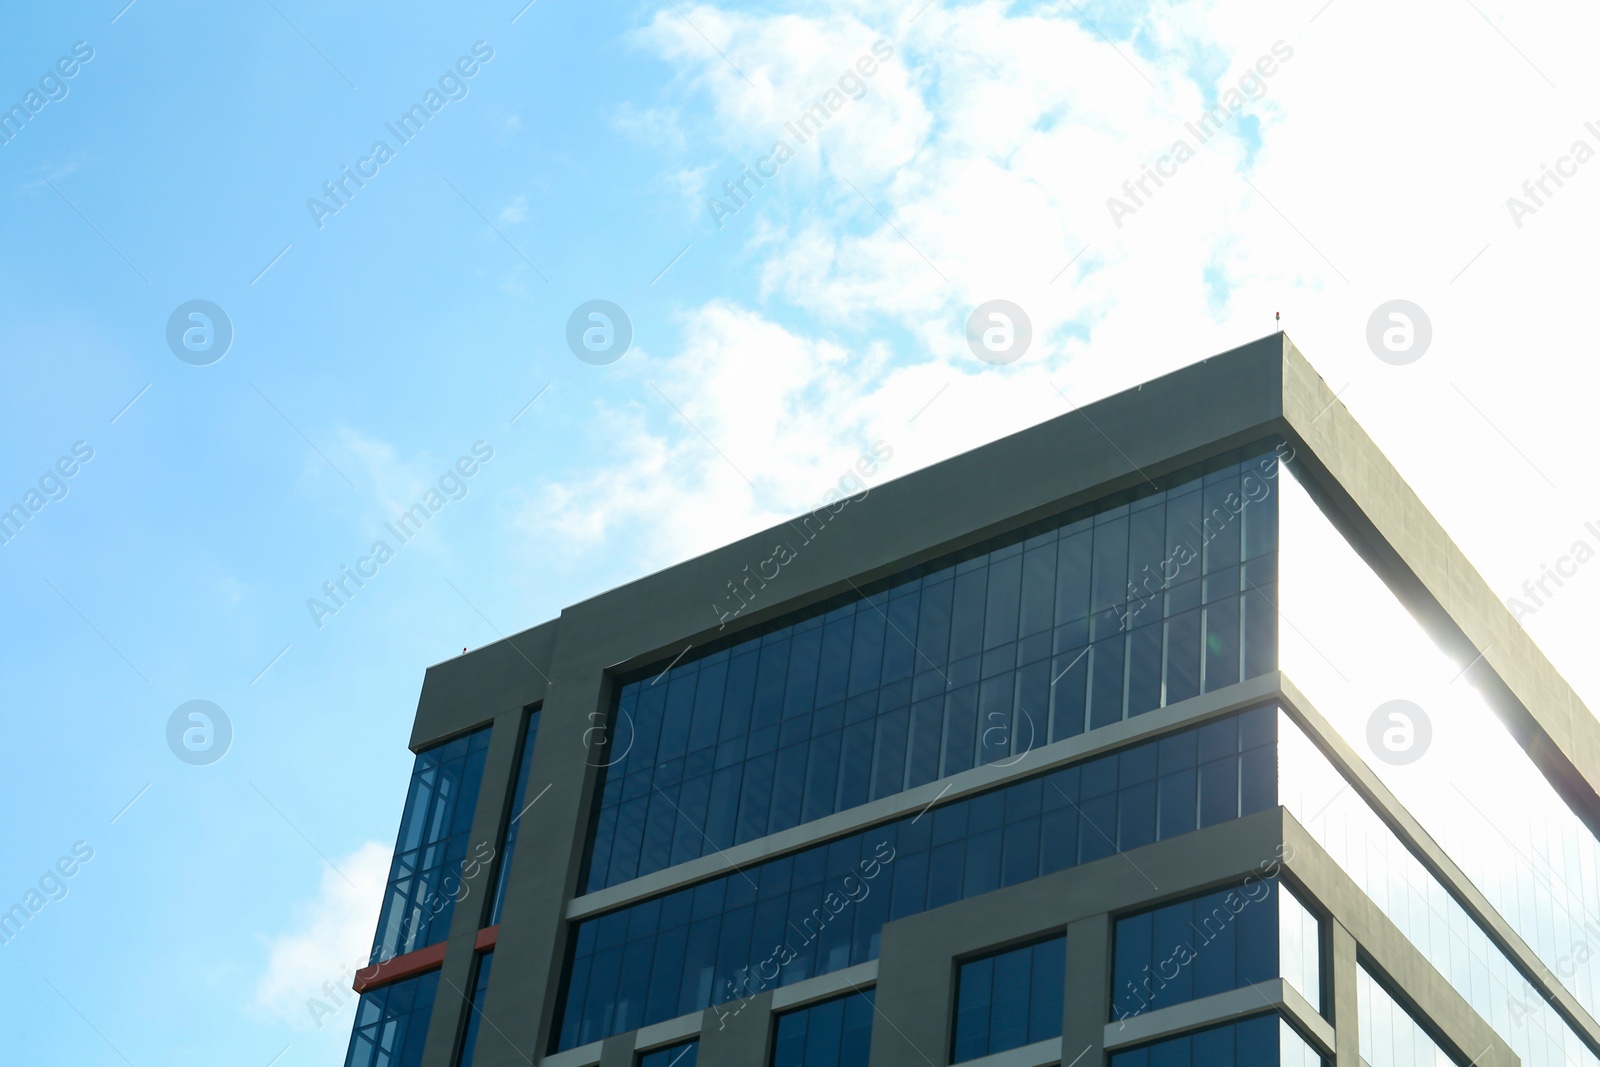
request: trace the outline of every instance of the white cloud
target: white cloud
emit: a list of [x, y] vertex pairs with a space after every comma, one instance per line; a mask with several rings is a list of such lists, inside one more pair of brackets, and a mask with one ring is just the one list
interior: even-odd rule
[[616, 129], [644, 147], [663, 152], [682, 152], [686, 147], [684, 136], [677, 124], [677, 116], [674, 109], [651, 106], [643, 106], [624, 100], [613, 111], [612, 122]]
[[238, 605], [244, 597], [254, 591], [254, 586], [241, 581], [233, 575], [228, 574], [214, 581], [211, 586], [212, 591], [225, 599], [231, 604]]
[[850, 489], [847, 472], [880, 441], [893, 452], [873, 481], [894, 477], [1066, 410], [1067, 404], [1037, 364], [980, 372], [965, 347], [938, 360], [891, 367], [889, 347], [877, 343], [858, 349], [790, 331], [748, 308], [715, 301], [685, 319], [682, 351], [667, 360], [639, 360], [642, 390], [657, 404], [603, 409], [592, 432], [609, 441], [611, 462], [592, 479], [551, 484], [524, 504], [519, 522], [533, 538], [561, 534], [573, 545], [598, 545], [613, 529], [643, 524], [653, 532], [641, 564], [654, 565], [680, 560], [822, 505], [829, 490]]
[[528, 216], [527, 203], [527, 196], [519, 194], [500, 210], [498, 217], [501, 222], [508, 225], [515, 225], [524, 221]]
[[[1543, 2], [1442, 10], [1339, 0], [1328, 6], [1159, 0], [1133, 12], [1089, 7], [1111, 41], [1076, 18], [1074, 5], [930, 4], [857, 3], [814, 14], [761, 14], [703, 4], [661, 11], [636, 39], [677, 74], [650, 112], [696, 147], [663, 164], [693, 220], [748, 259], [763, 288], [757, 306], [713, 300], [682, 313], [680, 343], [633, 367], [683, 410], [682, 419], [642, 381], [633, 406], [604, 409], [595, 429], [615, 442], [602, 466], [548, 489], [554, 513], [525, 523], [592, 541], [628, 530], [653, 547], [640, 565], [666, 564], [776, 521], [815, 501], [837, 467], [877, 437], [893, 443], [892, 477], [1070, 408], [1125, 387], [1271, 332], [1274, 313], [1500, 593], [1511, 595], [1583, 529], [1592, 450], [1582, 432], [1599, 378], [1582, 319], [1600, 275], [1585, 239], [1600, 223], [1600, 162], [1578, 170], [1518, 229], [1505, 203], [1581, 138], [1600, 144], [1571, 100], [1600, 99], [1600, 72], [1582, 56], [1600, 15]], [[706, 204], [880, 38], [895, 55], [717, 232]], [[999, 296], [1024, 306], [1034, 323], [1035, 346], [1018, 365], [990, 369], [967, 352], [962, 329], [972, 306]], [[1434, 322], [1433, 350], [1410, 368], [1379, 363], [1363, 339], [1372, 309], [1397, 296], [1422, 304]], [[1576, 637], [1600, 606], [1600, 592], [1576, 581], [1529, 625], [1591, 693], [1600, 676]], [[1280, 56], [1262, 94], [1204, 144], [1185, 126], [1275, 50]], [[1106, 204], [1182, 138], [1196, 154], [1117, 224]]]
[[[297, 1031], [314, 1031], [331, 1022], [325, 1011], [333, 1008], [341, 1017], [354, 999], [349, 985], [355, 970], [366, 965], [390, 864], [392, 848], [370, 841], [336, 863], [341, 873], [325, 870], [315, 896], [294, 906], [288, 927], [268, 940], [266, 968], [255, 986], [255, 1004]], [[315, 1013], [307, 1003], [317, 1001], [323, 1008]], [[343, 999], [333, 999], [336, 991]]]
[[[339, 430], [337, 455], [342, 469], [366, 484], [368, 497], [374, 506], [362, 506], [359, 512], [360, 521], [368, 525], [375, 535], [384, 535], [383, 522], [396, 521], [431, 492], [440, 500], [452, 503], [470, 498], [480, 479], [462, 479], [454, 465], [461, 456], [470, 457], [473, 442], [462, 442], [457, 454], [436, 454], [424, 449], [405, 457], [388, 441], [343, 425]], [[421, 538], [416, 542], [428, 546], [428, 551], [447, 552], [446, 542], [437, 539]]]
[[854, 355], [835, 345], [795, 335], [743, 307], [717, 302], [702, 308], [686, 323], [683, 353], [663, 362], [633, 354], [644, 391], [656, 405], [603, 408], [593, 432], [614, 441], [615, 463], [596, 479], [551, 485], [522, 510], [525, 529], [563, 533], [575, 543], [598, 541], [618, 524], [647, 522], [661, 533], [652, 550], [653, 562], [681, 558], [820, 504], [827, 491], [871, 444], [869, 422], [850, 396], [862, 360], [882, 362], [882, 351]]

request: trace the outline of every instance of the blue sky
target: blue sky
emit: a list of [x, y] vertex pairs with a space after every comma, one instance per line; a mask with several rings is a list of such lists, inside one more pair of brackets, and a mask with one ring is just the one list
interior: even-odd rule
[[[295, 0], [216, 5], [119, 0], [14, 12], [0, 41], [0, 106], [19, 104], [79, 41], [94, 51], [0, 150], [0, 508], [54, 494], [0, 550], [9, 772], [1, 782], [0, 908], [20, 900], [80, 840], [94, 855], [0, 952], [0, 1014], [10, 1058], [33, 1064], [337, 1063], [349, 1032], [349, 1007], [315, 1030], [304, 1002], [366, 943], [411, 761], [405, 745], [424, 667], [556, 615], [561, 606], [811, 507], [876, 440], [893, 447], [889, 478], [1270, 331], [1274, 312], [1506, 597], [1600, 519], [1585, 436], [1595, 361], [1573, 358], [1572, 333], [1596, 281], [1590, 250], [1600, 173], [1579, 172], [1519, 227], [1504, 202], [1582, 136], [1595, 81], [1567, 13], [1542, 4], [1396, 14], [1380, 4], [1157, 3], [1120, 11], [1059, 5], [785, 5], [489, 3], [324, 8]], [[1293, 49], [1238, 116], [1118, 226], [1107, 204], [1281, 40]], [[493, 456], [336, 614], [315, 620], [307, 605], [480, 441]], [[1597, 690], [1579, 635], [1600, 603], [1600, 576], [1583, 573], [1526, 624], [1581, 689]], [[1364, 339], [1372, 309], [1403, 296], [1433, 316], [1434, 350], [1404, 369], [1375, 360]], [[976, 360], [964, 337], [971, 308], [998, 297], [1026, 308], [1035, 340], [1014, 364]], [[174, 308], [197, 298], [222, 307], [234, 331], [226, 356], [203, 367], [176, 358], [164, 336]], [[233, 724], [222, 761], [190, 767], [166, 747], [167, 718], [189, 700], [214, 701]], [[609, 366], [579, 361], [564, 339], [570, 313], [597, 298], [625, 309], [633, 346]], [[381, 139], [394, 155], [321, 226], [306, 202]], [[385, 129], [477, 48], [486, 56], [408, 143]], [[730, 215], [708, 203], [783, 140], [792, 154]], [[802, 145], [784, 126], [843, 86], [822, 132]], [[57, 483], [46, 474], [76, 447], [93, 456]], [[1484, 509], [1484, 485], [1515, 506]]]

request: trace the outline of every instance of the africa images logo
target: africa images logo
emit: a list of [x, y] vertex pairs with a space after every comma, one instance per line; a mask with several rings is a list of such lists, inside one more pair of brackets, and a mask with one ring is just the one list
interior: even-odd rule
[[[470, 482], [495, 456], [493, 446], [479, 439], [471, 447], [471, 455], [462, 455], [438, 477], [435, 487], [429, 487], [420, 498], [394, 520], [385, 522], [383, 527], [402, 547], [422, 532], [424, 526], [450, 503], [465, 499], [470, 491]], [[306, 604], [311, 620], [320, 631], [328, 618], [337, 615], [372, 580], [378, 577], [383, 566], [395, 558], [397, 550], [381, 537], [373, 541], [367, 553], [356, 560], [353, 566], [341, 563], [338, 576], [322, 582], [322, 591], [326, 599], [308, 596]]]
[[403, 147], [420, 134], [432, 117], [440, 113], [449, 102], [464, 100], [470, 92], [469, 82], [495, 55], [495, 50], [485, 40], [474, 42], [470, 56], [463, 55], [437, 78], [436, 85], [426, 89], [420, 100], [409, 106], [394, 121], [385, 123], [385, 127], [396, 141], [393, 147], [384, 139], [375, 140], [366, 156], [357, 160], [353, 170], [349, 164], [342, 164], [337, 178], [324, 182], [322, 188], [325, 199], [314, 196], [307, 199], [306, 206], [317, 229], [324, 229], [326, 217], [338, 214], [370, 180], [376, 179], [383, 167], [396, 157], [398, 147]]
[[[1125, 217], [1134, 215], [1150, 201], [1164, 184], [1163, 179], [1175, 179], [1181, 166], [1197, 156], [1197, 149], [1222, 132], [1229, 121], [1242, 113], [1247, 104], [1258, 101], [1267, 94], [1269, 79], [1294, 56], [1294, 49], [1281, 39], [1272, 44], [1270, 54], [1264, 54], [1231, 86], [1221, 93], [1213, 106], [1194, 121], [1184, 122], [1184, 131], [1194, 139], [1193, 145], [1187, 136], [1179, 136], [1153, 164], [1141, 163], [1141, 175], [1124, 181], [1121, 188], [1126, 200], [1113, 196], [1107, 198], [1106, 205], [1111, 219], [1120, 230]], [[1152, 181], [1156, 189], [1148, 187]]]

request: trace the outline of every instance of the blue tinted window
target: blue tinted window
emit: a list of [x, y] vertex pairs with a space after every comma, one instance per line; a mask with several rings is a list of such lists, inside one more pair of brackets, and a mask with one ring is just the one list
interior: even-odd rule
[[1114, 1053], [1110, 1059], [1111, 1067], [1326, 1067], [1320, 1056], [1282, 1017], [1267, 1014], [1170, 1038], [1131, 1050]]
[[421, 1061], [440, 974], [437, 969], [422, 975], [389, 984], [363, 994], [360, 998], [350, 1044], [345, 1062], [346, 1067], [416, 1067]]
[[529, 776], [541, 713], [535, 709], [529, 714], [512, 801], [499, 858], [495, 892], [488, 922], [491, 926], [499, 923], [510, 869], [522, 818], [531, 803], [539, 799], [537, 794], [531, 801], [527, 797]]
[[[1276, 460], [1263, 449], [1248, 449], [1207, 467], [1178, 473], [1138, 500], [1122, 494], [902, 575], [739, 640], [654, 667], [618, 689], [609, 738], [625, 755], [605, 770], [584, 883], [591, 892], [955, 773], [1239, 681], [1276, 667], [1275, 556]], [[755, 567], [732, 579], [717, 615], [728, 620], [767, 597]], [[817, 534], [810, 522], [795, 527], [797, 545]], [[1155, 815], [1141, 811], [1135, 826], [1145, 827]]]
[[875, 990], [867, 989], [778, 1016], [772, 1067], [867, 1067], [871, 1038]]
[[953, 1062], [960, 1062], [1061, 1036], [1064, 1003], [1065, 937], [1057, 937], [963, 963], [959, 966]]
[[372, 964], [430, 945], [446, 937], [466, 864], [490, 860], [487, 842], [468, 859], [470, 833], [491, 729], [487, 727], [417, 754], [370, 960]]
[[1118, 1019], [1286, 976], [1315, 1007], [1320, 1007], [1320, 957], [1317, 919], [1273, 879], [1254, 879], [1246, 883], [1118, 919], [1115, 932], [1112, 1018]]
[[468, 1003], [468, 1012], [457, 1067], [472, 1067], [475, 1056], [479, 1030], [483, 1017], [483, 1012], [493, 959], [493, 949], [479, 955], [476, 965], [476, 972], [471, 996]]
[[1264, 783], [1242, 781], [1263, 764], [1247, 758], [1257, 748], [1275, 744], [1277, 710], [1270, 706], [1023, 780], [981, 795], [950, 801], [923, 812], [580, 922], [576, 926], [559, 1042], [561, 1050], [877, 958], [883, 923], [1139, 846], [1149, 840], [1149, 786], [1165, 791], [1166, 810], [1187, 812], [1154, 828], [1157, 840], [1194, 829], [1201, 800], [1196, 769], [1203, 755], [1215, 776], [1230, 767], [1235, 778], [1232, 794], [1274, 792], [1275, 765], [1267, 760]]
[[698, 1048], [697, 1039], [688, 1042], [652, 1051], [638, 1056], [637, 1067], [696, 1067]]

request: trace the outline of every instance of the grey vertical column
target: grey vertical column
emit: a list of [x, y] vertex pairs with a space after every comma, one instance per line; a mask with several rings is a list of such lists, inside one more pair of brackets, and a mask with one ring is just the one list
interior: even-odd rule
[[1111, 1016], [1112, 944], [1112, 918], [1103, 912], [1068, 924], [1066, 948], [1067, 969], [1064, 992], [1063, 1037], [1063, 1064], [1079, 1067], [1101, 1067], [1104, 1060], [1105, 1027]]
[[511, 863], [495, 952], [496, 965], [484, 1001], [485, 1026], [480, 1027], [475, 1067], [525, 1067], [542, 1059], [559, 1021], [556, 1017], [566, 945], [565, 908], [576, 891], [593, 791], [602, 757], [589, 754], [598, 713], [606, 712], [610, 681], [581, 638], [569, 637], [564, 626], [550, 669], [551, 681], [542, 707], [540, 733], [530, 766], [528, 794], [541, 797], [519, 824], [519, 844]]
[[924, 935], [928, 920], [919, 915], [911, 920], [887, 923], [883, 929], [875, 998], [870, 1061], [873, 1067], [896, 1067], [903, 1064], [948, 1064], [952, 1029], [953, 971], [949, 945]]
[[764, 1067], [769, 1061], [773, 1038], [772, 992], [768, 991], [736, 1004], [739, 1010], [730, 1012], [728, 1005], [715, 1006], [704, 1010], [697, 1061], [698, 1067]]
[[464, 869], [453, 873], [460, 880], [426, 1044], [420, 1067], [451, 1067], [472, 988], [475, 938], [486, 917], [485, 908], [493, 890], [494, 860], [501, 846], [500, 834], [516, 773], [526, 709], [519, 707], [499, 713], [494, 719], [476, 809], [473, 816]]
[[1330, 953], [1330, 965], [1326, 969], [1331, 979], [1331, 1008], [1335, 1029], [1336, 1067], [1363, 1067], [1359, 1052], [1359, 1017], [1357, 995], [1357, 943], [1355, 937], [1336, 920], [1331, 922]]
[[634, 1050], [635, 1032], [630, 1032], [608, 1038], [603, 1042], [598, 1067], [634, 1067], [635, 1059]]

